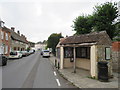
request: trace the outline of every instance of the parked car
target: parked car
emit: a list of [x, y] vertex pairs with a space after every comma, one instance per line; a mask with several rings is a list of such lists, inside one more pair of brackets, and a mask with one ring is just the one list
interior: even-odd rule
[[50, 53], [49, 50], [43, 50], [42, 53], [43, 57], [50, 57]]
[[23, 57], [25, 57], [31, 54], [27, 51], [21, 51]]
[[17, 59], [22, 58], [22, 53], [19, 51], [13, 51], [15, 52], [10, 52], [9, 58], [12, 59]]
[[8, 64], [7, 63], [8, 58], [4, 55], [0, 54], [0, 66], [4, 66]]

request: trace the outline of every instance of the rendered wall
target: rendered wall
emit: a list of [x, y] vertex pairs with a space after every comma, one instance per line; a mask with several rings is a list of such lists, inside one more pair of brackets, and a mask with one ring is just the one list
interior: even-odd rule
[[91, 65], [90, 63], [90, 59], [77, 58], [76, 61], [76, 67], [81, 68], [86, 70], [90, 70], [90, 66], [91, 68], [90, 64]]

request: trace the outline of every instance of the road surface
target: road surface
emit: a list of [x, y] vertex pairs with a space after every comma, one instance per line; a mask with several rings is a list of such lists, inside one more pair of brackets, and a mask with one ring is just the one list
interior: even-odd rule
[[52, 65], [50, 62], [51, 61], [47, 58], [42, 58], [42, 55], [41, 57], [40, 52], [35, 52], [35, 53], [29, 56], [21, 58], [22, 59], [10, 60], [8, 61], [8, 65], [3, 67], [2, 70], [2, 88], [77, 88], [74, 86], [69, 82], [62, 77], [61, 77], [57, 71]]

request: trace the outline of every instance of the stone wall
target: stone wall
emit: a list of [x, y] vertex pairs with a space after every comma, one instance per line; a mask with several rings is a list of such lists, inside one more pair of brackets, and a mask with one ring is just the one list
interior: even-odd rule
[[118, 66], [120, 66], [119, 63], [120, 65], [120, 42], [113, 42], [112, 45], [112, 60], [113, 58], [112, 62], [113, 60], [112, 64], [113, 70], [114, 72], [118, 72]]
[[103, 61], [108, 62], [108, 74], [110, 78], [113, 74], [112, 71], [112, 52], [110, 52], [110, 60], [106, 60], [105, 55], [105, 48], [108, 47], [111, 49], [111, 46], [107, 45], [98, 45], [97, 48], [97, 61]]

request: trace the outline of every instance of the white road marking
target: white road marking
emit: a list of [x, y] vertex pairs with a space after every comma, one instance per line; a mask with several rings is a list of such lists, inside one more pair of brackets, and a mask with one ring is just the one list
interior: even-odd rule
[[57, 75], [55, 71], [54, 72], [55, 77]]
[[59, 79], [56, 79], [58, 86], [62, 86], [61, 85], [59, 81]]

